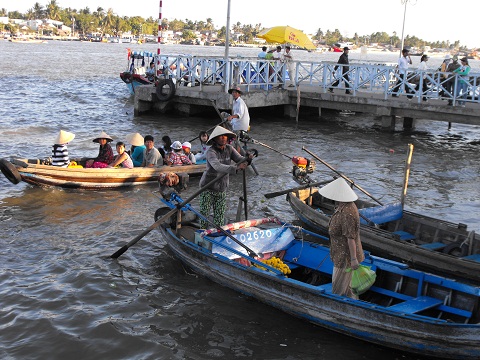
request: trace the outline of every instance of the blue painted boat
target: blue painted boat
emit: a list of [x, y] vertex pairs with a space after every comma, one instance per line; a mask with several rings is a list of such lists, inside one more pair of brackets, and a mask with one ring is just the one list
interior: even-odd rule
[[[393, 203], [380, 206], [368, 201], [358, 199], [356, 203], [361, 217], [360, 234], [364, 248], [379, 256], [404, 262], [415, 268], [456, 278], [463, 279], [475, 284], [480, 284], [480, 234], [468, 229], [466, 224], [459, 224], [451, 222], [446, 219], [437, 219], [417, 213], [405, 210], [400, 203]], [[316, 187], [288, 192], [287, 199], [299, 220], [307, 227], [318, 233], [328, 234], [328, 226], [331, 215], [334, 211], [334, 202], [321, 196]]]
[[[376, 272], [376, 280], [373, 286], [356, 300], [331, 293], [331, 286], [333, 265], [330, 259], [328, 247], [302, 239], [305, 234], [320, 236], [295, 226], [280, 222], [276, 219], [259, 219], [230, 224], [223, 227], [229, 236], [215, 228], [206, 231], [198, 228], [196, 221], [200, 215], [191, 205], [185, 205], [179, 215], [171, 217], [160, 229], [169, 247], [180, 260], [197, 273], [218, 283], [255, 298], [274, 307], [328, 329], [376, 344], [408, 352], [440, 358], [459, 359], [480, 359], [480, 317], [479, 310], [480, 288], [431, 274], [411, 269], [404, 264], [367, 254], [364, 263]], [[167, 207], [158, 209], [155, 215], [156, 220], [183, 201], [174, 192], [168, 200], [163, 200]], [[261, 258], [251, 254], [262, 254], [263, 259], [274, 256], [289, 268], [289, 275], [285, 267], [273, 267], [261, 262]]]
[[154, 79], [149, 79], [146, 75], [146, 69], [149, 65], [150, 61], [154, 59], [155, 54], [151, 52], [139, 51], [131, 51], [130, 49], [126, 49], [128, 50], [127, 58], [128, 64], [126, 71], [120, 73], [120, 77], [126, 85], [131, 95], [135, 95], [135, 90], [138, 86], [143, 85], [147, 85], [154, 84]]

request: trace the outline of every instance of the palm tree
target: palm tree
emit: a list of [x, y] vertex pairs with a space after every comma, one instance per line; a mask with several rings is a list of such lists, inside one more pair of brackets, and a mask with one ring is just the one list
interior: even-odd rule
[[102, 20], [101, 25], [102, 23], [102, 37], [103, 35], [103, 34], [110, 31], [114, 26], [114, 17], [113, 9], [111, 8], [109, 8], [106, 15]]
[[44, 17], [44, 11], [43, 6], [36, 2], [33, 7], [33, 9], [35, 16], [36, 19], [40, 19]]
[[29, 8], [25, 14], [26, 19], [30, 20], [35, 19], [35, 13], [33, 9], [34, 8], [30, 8], [30, 10]]
[[47, 8], [46, 12], [48, 17], [53, 20], [59, 20], [59, 11], [60, 9], [56, 2], [56, 0], [50, 0], [50, 2], [47, 6]]

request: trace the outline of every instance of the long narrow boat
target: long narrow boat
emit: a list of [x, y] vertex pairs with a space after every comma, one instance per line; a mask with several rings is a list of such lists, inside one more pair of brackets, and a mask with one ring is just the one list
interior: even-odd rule
[[[468, 231], [465, 224], [457, 224], [444, 220], [430, 217], [404, 210], [400, 202], [380, 206], [358, 199], [356, 203], [361, 217], [361, 241], [366, 249], [377, 255], [404, 262], [413, 267], [453, 277], [466, 279], [480, 284], [480, 236], [473, 231]], [[334, 202], [321, 196], [316, 187], [288, 193], [287, 199], [299, 220], [309, 228], [324, 234], [328, 233], [328, 226], [330, 217], [334, 210]]]
[[[480, 288], [412, 269], [405, 264], [367, 254], [364, 263], [376, 272], [376, 281], [370, 289], [361, 295], [359, 300], [333, 294], [331, 288], [333, 265], [330, 259], [328, 247], [306, 241], [298, 234], [304, 230], [271, 218], [252, 220], [223, 226], [236, 241], [232, 241], [216, 228], [206, 230], [197, 228], [195, 216], [199, 213], [189, 205], [185, 205], [180, 217], [173, 217], [159, 229], [176, 257], [197, 273], [218, 283], [255, 298], [269, 305], [328, 329], [376, 344], [404, 351], [441, 358], [460, 359], [480, 359], [480, 317], [479, 312]], [[157, 210], [155, 218], [165, 214], [182, 200], [174, 194], [169, 201], [164, 200], [168, 207]], [[275, 256], [270, 266], [251, 253], [263, 254], [263, 260]]]
[[[2, 172], [12, 183], [16, 184], [22, 181], [35, 185], [46, 186], [56, 186], [64, 188], [85, 189], [108, 189], [128, 187], [138, 185], [151, 184], [157, 182], [160, 173], [165, 172], [174, 172], [178, 174], [186, 173], [190, 176], [200, 176], [206, 168], [206, 164], [175, 166], [145, 167], [136, 167], [132, 169], [116, 168], [94, 169], [90, 168], [72, 167], [64, 168], [45, 165], [43, 160], [37, 159], [25, 159], [13, 158], [9, 160], [4, 159], [0, 159], [0, 168]], [[86, 159], [79, 159], [77, 162], [81, 164]]]

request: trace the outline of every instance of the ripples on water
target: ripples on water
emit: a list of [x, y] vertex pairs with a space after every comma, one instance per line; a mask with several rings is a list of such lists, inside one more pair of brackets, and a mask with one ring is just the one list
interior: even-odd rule
[[[116, 262], [108, 256], [153, 223], [153, 212], [160, 205], [150, 186], [120, 191], [76, 191], [33, 187], [24, 183], [14, 186], [0, 175], [0, 345], [0, 357], [8, 359], [62, 359], [66, 358], [129, 359], [213, 359], [217, 358], [294, 359], [413, 359], [417, 358], [351, 339], [316, 327], [190, 273], [173, 257], [155, 230], [131, 248]], [[0, 158], [15, 155], [33, 158], [49, 156], [52, 143], [59, 129], [71, 130], [77, 135], [69, 147], [72, 156], [96, 156], [97, 146], [90, 140], [102, 129], [119, 141], [132, 131], [152, 134], [158, 139], [168, 133], [173, 139], [188, 140], [219, 121], [214, 111], [207, 117], [180, 118], [170, 115], [133, 117], [133, 102], [118, 75], [127, 65], [125, 45], [85, 43], [14, 44], [0, 41], [1, 58], [10, 60], [0, 62], [0, 82], [3, 92], [0, 102]], [[388, 202], [400, 196], [407, 143], [415, 145], [407, 203], [408, 209], [469, 224], [473, 229], [480, 230], [478, 215], [478, 188], [480, 130], [476, 127], [456, 125], [449, 132], [445, 123], [419, 122], [415, 132], [390, 134], [380, 131], [379, 121], [361, 114], [345, 117], [330, 113], [318, 119], [304, 111], [297, 127], [294, 120], [281, 120], [281, 114], [260, 112], [252, 116], [252, 137], [289, 155], [308, 155], [300, 149], [304, 146], [355, 180], [376, 197]], [[290, 159], [255, 144], [261, 155], [255, 161], [261, 176], [248, 175], [249, 202], [251, 218], [281, 213], [288, 221], [294, 217], [283, 196], [266, 201], [263, 194], [295, 186], [290, 174]], [[165, 47], [162, 52], [181, 53], [198, 51], [198, 55], [223, 55], [223, 49], [192, 47]], [[234, 219], [242, 185], [239, 179], [231, 179], [229, 218]], [[298, 52], [298, 58], [336, 60], [337, 54], [318, 55]], [[328, 179], [331, 173], [319, 163], [314, 178]], [[235, 49], [232, 54], [256, 55], [257, 49]], [[156, 46], [150, 45], [148, 51], [155, 51]], [[192, 178], [191, 188], [198, 186]]]

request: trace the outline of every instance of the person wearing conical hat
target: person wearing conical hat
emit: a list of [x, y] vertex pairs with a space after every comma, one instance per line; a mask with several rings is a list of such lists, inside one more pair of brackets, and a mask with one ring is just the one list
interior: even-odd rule
[[135, 167], [141, 167], [143, 160], [143, 154], [146, 148], [144, 144], [144, 138], [138, 133], [132, 133], [126, 136], [126, 141], [131, 144], [130, 155], [131, 158]]
[[360, 222], [358, 209], [354, 202], [358, 197], [352, 189], [343, 178], [338, 178], [322, 188], [317, 192], [321, 195], [336, 202], [335, 210], [329, 222], [330, 250], [330, 256], [334, 265], [332, 280], [332, 293], [349, 297], [354, 299], [358, 298], [353, 292], [351, 287], [352, 271], [346, 272], [349, 268], [355, 270], [364, 259], [364, 254], [360, 238]]
[[87, 168], [105, 168], [109, 166], [109, 164], [113, 162], [115, 157], [112, 149], [109, 143], [113, 141], [111, 137], [103, 131], [92, 141], [99, 144], [99, 154], [95, 159], [91, 159], [87, 160], [86, 165]]
[[[239, 170], [244, 170], [248, 165], [248, 158], [242, 156], [227, 142], [231, 139], [235, 139], [236, 135], [232, 132], [218, 125], [213, 131], [208, 139], [207, 144], [212, 146], [206, 151], [206, 169], [202, 176], [199, 186], [203, 187], [209, 182], [215, 179], [221, 173], [234, 174]], [[210, 213], [210, 210], [213, 206], [214, 217], [213, 222], [219, 226], [223, 226], [226, 207], [226, 193], [229, 183], [229, 174], [219, 180], [206, 190], [200, 194], [200, 211], [207, 219]], [[201, 220], [201, 228], [207, 228], [208, 222]]]
[[67, 145], [70, 142], [75, 138], [75, 134], [62, 130], [60, 130], [55, 140], [55, 142], [52, 148], [52, 165], [60, 167], [67, 167], [70, 163]]

